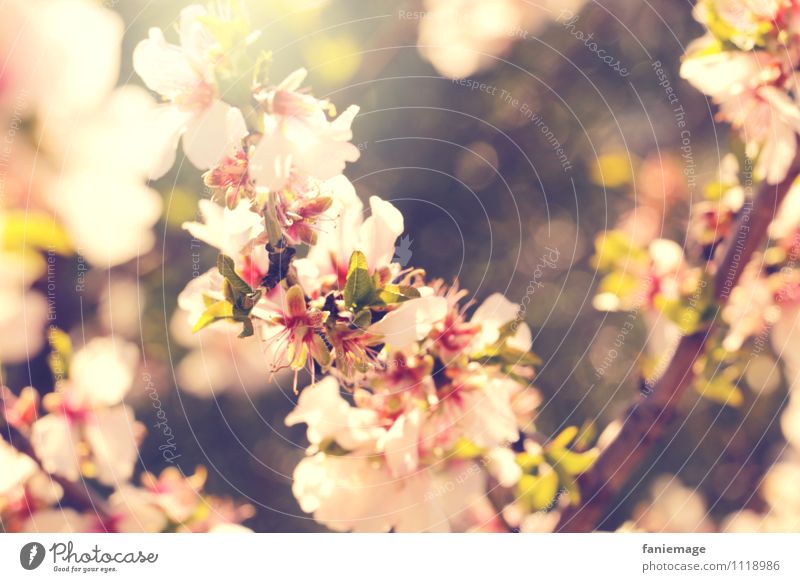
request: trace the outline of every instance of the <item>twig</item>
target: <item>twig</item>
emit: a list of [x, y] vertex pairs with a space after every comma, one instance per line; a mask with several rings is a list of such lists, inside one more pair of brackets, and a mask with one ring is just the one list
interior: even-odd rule
[[[562, 515], [556, 531], [567, 532], [580, 532], [591, 531], [601, 523], [609, 504], [615, 500], [632, 475], [649, 455], [651, 447], [660, 439], [671, 420], [675, 417], [680, 399], [695, 377], [694, 363], [703, 352], [712, 330], [706, 329], [692, 335], [682, 336], [664, 374], [656, 381], [648, 394], [640, 394], [621, 420], [621, 430], [603, 451], [594, 466], [578, 479], [584, 502], [576, 508], [567, 509]], [[768, 227], [780, 205], [800, 171], [800, 153], [793, 162], [786, 179], [776, 186], [762, 183], [753, 202], [743, 208], [714, 276], [715, 299], [721, 304], [727, 301], [729, 293], [737, 284], [745, 267], [757, 249], [763, 244]]]

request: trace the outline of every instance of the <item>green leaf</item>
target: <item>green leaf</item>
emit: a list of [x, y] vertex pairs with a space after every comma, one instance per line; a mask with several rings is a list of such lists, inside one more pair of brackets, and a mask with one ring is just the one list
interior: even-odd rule
[[765, 36], [773, 30], [774, 24], [770, 19], [758, 20], [751, 29], [744, 31], [734, 22], [730, 22], [723, 13], [719, 11], [715, 2], [703, 2], [705, 26], [719, 42], [743, 50], [750, 51], [756, 46], [762, 46], [766, 43]]
[[399, 303], [411, 299], [421, 297], [419, 292], [416, 288], [409, 286], [387, 285], [378, 292], [379, 299], [385, 304]]
[[376, 290], [372, 279], [369, 274], [368, 267], [365, 255], [359, 251], [354, 251], [350, 259], [345, 287], [343, 293], [346, 306], [352, 308], [356, 311], [373, 303], [376, 298]]
[[583, 473], [593, 466], [599, 455], [598, 449], [591, 449], [582, 453], [575, 452], [567, 449], [555, 449], [547, 451], [546, 456], [549, 462], [555, 467], [560, 469], [569, 476], [576, 476]]
[[350, 454], [351, 451], [343, 447], [332, 438], [328, 438], [320, 442], [317, 448], [326, 455], [335, 456], [344, 456]]
[[486, 347], [482, 351], [471, 356], [474, 360], [481, 360], [488, 364], [498, 364], [506, 366], [538, 366], [543, 362], [537, 355], [532, 352], [519, 349], [508, 345], [504, 339], [491, 346]]
[[219, 320], [233, 319], [233, 308], [232, 304], [225, 300], [221, 300], [210, 305], [204, 312], [192, 328], [193, 333], [198, 331]]
[[247, 38], [250, 33], [250, 25], [247, 18], [238, 1], [219, 2], [223, 9], [198, 16], [197, 20], [211, 35], [218, 44], [218, 49], [221, 54], [226, 55], [241, 47], [243, 39]]
[[732, 381], [723, 374], [696, 384], [696, 389], [703, 397], [719, 404], [734, 407], [740, 407], [744, 401], [744, 395], [741, 389]]
[[599, 285], [599, 292], [604, 293], [610, 293], [618, 297], [627, 297], [636, 293], [640, 288], [642, 282], [640, 277], [636, 276], [630, 272], [622, 271], [614, 271], [603, 277]]
[[320, 335], [316, 334], [312, 337], [313, 351], [312, 355], [319, 365], [324, 368], [330, 365], [331, 361], [331, 354], [325, 341]]
[[230, 257], [219, 253], [217, 261], [217, 267], [219, 271], [235, 292], [248, 295], [253, 294], [253, 289], [236, 273], [234, 260]]
[[559, 483], [566, 491], [569, 497], [570, 505], [574, 507], [580, 503], [581, 499], [581, 493], [577, 481], [570, 475], [559, 465], [555, 465], [553, 468], [557, 474]]
[[459, 459], [473, 459], [483, 454], [483, 449], [468, 439], [461, 437], [455, 444], [451, 452], [452, 458]]
[[273, 55], [271, 51], [262, 50], [259, 53], [254, 63], [252, 70], [252, 80], [251, 84], [254, 86], [267, 83], [269, 71], [273, 61]]
[[558, 492], [559, 481], [558, 474], [551, 468], [544, 464], [540, 469], [540, 475], [523, 475], [520, 480], [517, 486], [517, 495], [524, 502], [534, 511], [541, 511], [549, 508], [552, 504]]
[[590, 419], [587, 419], [583, 424], [573, 443], [573, 449], [579, 451], [583, 451], [589, 448], [595, 440], [597, 436], [597, 428], [594, 422]]
[[531, 472], [544, 462], [544, 455], [539, 453], [521, 452], [516, 457], [516, 462], [521, 467], [524, 472]]
[[68, 374], [69, 365], [72, 355], [72, 346], [71, 341], [67, 333], [60, 329], [55, 327], [50, 327], [47, 332], [48, 342], [51, 348], [51, 352], [48, 356], [48, 364], [56, 381], [66, 378]]
[[679, 299], [668, 299], [661, 295], [657, 295], [654, 299], [654, 305], [669, 319], [677, 325], [682, 334], [690, 335], [702, 329], [711, 322], [716, 312], [716, 305], [714, 297], [714, 283], [710, 275], [706, 275], [698, 281], [695, 290]]
[[637, 262], [645, 263], [650, 259], [647, 251], [637, 246], [624, 232], [617, 230], [612, 230], [601, 233], [595, 240], [595, 246], [596, 250], [593, 259], [593, 264], [598, 270], [608, 272], [619, 263]]
[[554, 438], [551, 441], [548, 445], [548, 448], [560, 449], [565, 448], [569, 445], [578, 434], [579, 430], [577, 426], [571, 426], [566, 428]]
[[72, 248], [68, 234], [60, 224], [54, 220], [53, 216], [45, 213], [22, 211], [10, 211], [4, 213], [2, 233], [0, 243], [6, 248], [20, 248], [24, 246], [31, 247], [46, 251], [52, 251], [61, 255], [68, 255], [72, 253]]
[[278, 218], [276, 204], [277, 193], [271, 191], [267, 198], [266, 210], [264, 215], [265, 221], [265, 229], [267, 233], [270, 246], [276, 249], [281, 246], [282, 232]]
[[241, 295], [237, 296], [233, 304], [234, 312], [234, 318], [238, 321], [242, 318], [249, 318], [250, 313], [261, 297], [262, 292], [259, 290], [251, 294], [247, 295]]
[[243, 328], [238, 337], [243, 338], [249, 337], [254, 335], [254, 326], [252, 321], [249, 317], [242, 320]]
[[244, 325], [239, 337], [248, 337], [254, 334], [253, 324], [250, 318], [250, 313], [261, 297], [262, 290], [254, 290], [236, 273], [233, 259], [223, 254], [218, 254], [217, 267], [224, 278], [223, 290], [225, 299], [222, 306], [216, 303], [209, 307], [195, 326], [194, 332], [219, 319], [231, 319]]

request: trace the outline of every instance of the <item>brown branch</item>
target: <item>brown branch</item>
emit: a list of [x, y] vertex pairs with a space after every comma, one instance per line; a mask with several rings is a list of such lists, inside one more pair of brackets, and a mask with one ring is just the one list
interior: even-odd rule
[[28, 456], [36, 462], [40, 469], [46, 473], [51, 480], [59, 485], [63, 491], [63, 495], [59, 503], [63, 506], [70, 507], [79, 511], [93, 512], [104, 525], [110, 522], [110, 514], [106, 502], [86, 481], [74, 482], [46, 471], [41, 461], [36, 454], [30, 441], [23, 433], [9, 425], [5, 426], [4, 435], [10, 444], [18, 451]]
[[[594, 466], [578, 480], [583, 500], [582, 504], [563, 513], [556, 531], [567, 532], [591, 532], [604, 518], [609, 504], [615, 501], [633, 474], [647, 458], [653, 445], [662, 437], [671, 420], [676, 416], [680, 399], [695, 377], [694, 363], [703, 352], [712, 328], [681, 338], [664, 374], [653, 384], [648, 394], [640, 394], [621, 420], [621, 430], [602, 452]], [[793, 162], [786, 179], [778, 185], [761, 184], [753, 202], [743, 207], [714, 275], [715, 298], [719, 304], [726, 302], [731, 291], [737, 284], [745, 267], [757, 249], [764, 244], [767, 228], [800, 171], [800, 152]]]

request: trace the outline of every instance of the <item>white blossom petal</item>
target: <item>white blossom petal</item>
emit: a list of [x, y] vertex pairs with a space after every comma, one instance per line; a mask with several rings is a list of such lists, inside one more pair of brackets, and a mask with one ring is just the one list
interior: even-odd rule
[[107, 337], [93, 338], [81, 349], [76, 352], [70, 364], [70, 380], [74, 390], [86, 399], [91, 406], [112, 406], [120, 403], [132, 385], [135, 371], [139, 360], [139, 353], [136, 346], [123, 340]]
[[427, 335], [435, 323], [442, 320], [447, 315], [447, 300], [442, 297], [430, 296], [410, 300], [402, 303], [398, 309], [389, 313], [381, 320], [369, 328], [370, 333], [375, 333], [381, 335], [384, 342], [394, 350], [404, 350]]
[[335, 439], [343, 448], [354, 449], [376, 439], [382, 431], [376, 427], [377, 417], [374, 411], [352, 407], [341, 395], [338, 381], [331, 377], [327, 377], [311, 386], [304, 388], [300, 395], [297, 406], [285, 419], [287, 426], [303, 423], [308, 424], [307, 437], [310, 443], [319, 444], [328, 439]]
[[208, 79], [213, 73], [213, 66], [209, 56], [211, 51], [218, 43], [214, 37], [202, 21], [207, 14], [206, 8], [200, 5], [194, 4], [182, 9], [180, 14], [179, 33], [181, 47], [186, 57], [196, 70], [201, 71]]
[[144, 123], [149, 130], [152, 142], [152, 152], [148, 158], [149, 162], [146, 171], [146, 176], [152, 180], [160, 178], [168, 172], [175, 163], [177, 146], [179, 141], [192, 117], [192, 113], [184, 111], [173, 105], [162, 105], [155, 108], [151, 114], [146, 117]]
[[133, 52], [133, 68], [142, 79], [147, 87], [171, 101], [175, 100], [192, 91], [197, 84], [203, 81], [180, 46], [167, 43], [162, 31], [157, 28], [151, 28], [147, 39], [141, 41], [135, 48]]
[[272, 191], [277, 190], [284, 186], [290, 175], [292, 160], [292, 154], [291, 145], [276, 125], [272, 125], [265, 128], [265, 132], [251, 154], [249, 161], [249, 169], [251, 177], [257, 186]]
[[510, 488], [514, 486], [522, 476], [522, 470], [516, 461], [516, 454], [511, 449], [503, 447], [497, 447], [490, 450], [486, 455], [488, 469], [502, 487]]
[[210, 106], [206, 108], [198, 115], [189, 120], [182, 140], [184, 152], [193, 165], [199, 169], [206, 169], [216, 166], [219, 162], [230, 150], [229, 129], [229, 113], [232, 107], [220, 100], [214, 100]]
[[37, 469], [37, 465], [33, 459], [15, 449], [4, 440], [0, 440], [0, 466], [4, 469], [0, 473], [0, 497], [7, 496], [15, 489], [20, 487], [29, 479], [33, 476]]
[[371, 269], [389, 265], [394, 255], [396, 239], [404, 232], [404, 221], [403, 216], [395, 206], [388, 202], [382, 200], [376, 196], [372, 196], [370, 200], [371, 216], [364, 221], [359, 232], [360, 249], [364, 254]]
[[31, 443], [37, 456], [40, 460], [45, 471], [61, 476], [70, 481], [76, 481], [80, 478], [79, 459], [76, 446], [80, 439], [80, 435], [67, 419], [60, 415], [48, 414], [33, 423], [31, 430]]
[[397, 477], [408, 475], [417, 469], [419, 458], [419, 448], [418, 444], [420, 427], [422, 421], [420, 409], [414, 409], [409, 412], [399, 416], [381, 441], [385, 457], [392, 476]]
[[138, 447], [133, 433], [135, 423], [135, 419], [131, 410], [124, 406], [117, 406], [110, 409], [96, 412], [83, 428], [86, 439], [90, 446], [97, 473], [97, 478], [100, 482], [110, 486], [115, 486], [127, 481], [132, 477], [134, 465], [138, 457]]

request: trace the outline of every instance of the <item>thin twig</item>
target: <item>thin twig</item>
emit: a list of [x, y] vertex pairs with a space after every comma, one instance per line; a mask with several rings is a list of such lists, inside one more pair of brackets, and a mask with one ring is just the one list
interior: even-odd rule
[[[695, 377], [695, 362], [702, 354], [712, 329], [707, 329], [681, 338], [664, 374], [653, 384], [652, 391], [639, 395], [621, 420], [621, 430], [602, 452], [594, 466], [578, 480], [584, 502], [577, 507], [568, 509], [563, 513], [556, 531], [569, 532], [585, 532], [594, 530], [606, 516], [609, 505], [614, 502], [633, 474], [647, 458], [653, 445], [661, 438], [670, 422], [676, 415], [680, 399]], [[715, 298], [719, 304], [725, 303], [731, 291], [737, 284], [745, 267], [757, 249], [763, 245], [768, 227], [800, 171], [800, 153], [793, 162], [786, 179], [776, 186], [762, 183], [753, 202], [743, 208], [714, 275]]]

